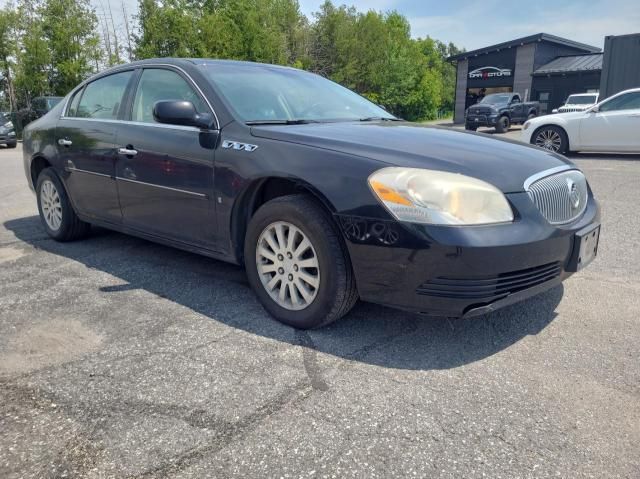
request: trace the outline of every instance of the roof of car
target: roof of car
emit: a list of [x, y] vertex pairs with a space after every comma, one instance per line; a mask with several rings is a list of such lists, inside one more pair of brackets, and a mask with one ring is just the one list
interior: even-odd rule
[[256, 67], [257, 66], [284, 69], [294, 69], [294, 68], [286, 66], [255, 62], [234, 60], [198, 58], [179, 58], [170, 57], [166, 58], [153, 58], [135, 61], [130, 63], [119, 65], [115, 68], [120, 68], [126, 66], [132, 66], [150, 64], [166, 64], [179, 66], [188, 63], [196, 65], [225, 65], [248, 66]]

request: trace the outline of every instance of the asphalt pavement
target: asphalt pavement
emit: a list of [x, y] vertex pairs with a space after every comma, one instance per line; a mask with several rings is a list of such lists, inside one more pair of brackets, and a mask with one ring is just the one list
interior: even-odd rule
[[302, 333], [271, 320], [251, 292], [242, 268], [105, 230], [95, 230], [87, 240], [62, 244], [49, 239], [41, 226], [33, 193], [26, 186], [20, 151], [0, 148], [0, 478], [84, 477], [335, 478], [443, 477], [536, 478], [553, 477], [640, 478], [640, 161], [640, 157], [576, 155], [572, 159], [583, 168], [604, 210], [599, 256], [591, 266], [545, 294], [486, 316], [465, 320], [429, 319], [369, 304], [359, 304], [347, 317], [325, 329]]

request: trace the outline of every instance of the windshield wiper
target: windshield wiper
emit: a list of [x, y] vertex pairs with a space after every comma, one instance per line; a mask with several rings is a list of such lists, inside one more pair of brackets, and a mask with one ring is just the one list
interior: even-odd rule
[[375, 121], [402, 121], [402, 120], [398, 118], [382, 117], [377, 117], [373, 116], [375, 117], [369, 117], [361, 118], [358, 120], [362, 122]]
[[286, 120], [275, 119], [271, 120], [254, 120], [246, 121], [245, 124], [250, 125], [294, 125], [314, 123], [318, 123], [318, 120], [302, 119], [296, 119]]

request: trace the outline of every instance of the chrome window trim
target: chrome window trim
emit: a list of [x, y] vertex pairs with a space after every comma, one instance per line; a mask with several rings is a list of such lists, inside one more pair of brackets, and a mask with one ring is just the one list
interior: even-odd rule
[[84, 121], [108, 123], [114, 123], [128, 125], [145, 126], [149, 127], [170, 129], [177, 130], [181, 130], [198, 132], [207, 131], [220, 131], [216, 129], [210, 130], [203, 130], [199, 128], [190, 126], [177, 125], [157, 123], [153, 123], [137, 122], [126, 120], [117, 120], [99, 119], [75, 117], [62, 117], [61, 120]]
[[[220, 122], [215, 110], [209, 100], [199, 86], [187, 72], [182, 68], [176, 65], [159, 63], [150, 63], [148, 64], [141, 64], [133, 66], [130, 65], [124, 66], [122, 68], [107, 72], [94, 80], [81, 83], [80, 87], [73, 91], [72, 94], [68, 95], [60, 119], [69, 119], [74, 118], [80, 120], [89, 120], [85, 118], [75, 117], [70, 117], [66, 116], [68, 110], [69, 102], [75, 93], [85, 86], [106, 76], [119, 73], [130, 70], [143, 69], [150, 67], [152, 68], [163, 67], [169, 67], [177, 70], [187, 77], [190, 83], [202, 98], [210, 109], [213, 114], [216, 125], [215, 131], [220, 129]], [[141, 124], [158, 125], [152, 123], [130, 122], [136, 124]], [[126, 121], [114, 120], [105, 120], [123, 123]], [[193, 128], [195, 127], [185, 127], [188, 128]], [[194, 128], [197, 130], [200, 131], [200, 129]]]
[[146, 186], [154, 187], [172, 191], [191, 195], [206, 199], [208, 198], [208, 195], [201, 193], [186, 190], [155, 184], [130, 179], [118, 176], [116, 176], [115, 179], [121, 181], [138, 184]]
[[535, 182], [546, 177], [565, 171], [570, 170], [579, 170], [575, 167], [570, 165], [564, 165], [548, 169], [533, 175], [526, 179], [523, 186], [525, 191], [528, 191], [530, 186]]
[[69, 172], [76, 172], [88, 174], [102, 177], [113, 178], [113, 176], [107, 174], [90, 171], [76, 168], [74, 167], [66, 167], [65, 170]]

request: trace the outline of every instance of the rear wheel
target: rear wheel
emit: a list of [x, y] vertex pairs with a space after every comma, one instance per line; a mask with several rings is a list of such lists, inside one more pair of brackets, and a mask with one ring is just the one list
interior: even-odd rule
[[250, 221], [245, 241], [245, 264], [249, 281], [262, 304], [273, 317], [286, 324], [302, 329], [317, 328], [337, 320], [351, 309], [357, 300], [357, 291], [347, 251], [331, 218], [314, 200], [305, 195], [289, 195], [269, 201], [258, 210]]
[[565, 154], [568, 150], [569, 147], [567, 135], [563, 129], [552, 125], [548, 125], [540, 128], [531, 136], [531, 143], [535, 145], [553, 152], [561, 154]]
[[527, 121], [532, 119], [536, 117], [536, 114], [532, 112], [532, 113], [529, 114], [527, 118]]
[[47, 233], [54, 239], [58, 241], [71, 241], [85, 236], [88, 232], [90, 228], [89, 224], [80, 220], [75, 213], [64, 188], [59, 178], [52, 168], [46, 168], [39, 174], [36, 185], [36, 189], [38, 208], [42, 223]]
[[498, 133], [504, 133], [508, 131], [510, 126], [510, 121], [509, 117], [505, 116], [501, 116], [497, 121], [496, 126], [495, 128]]

